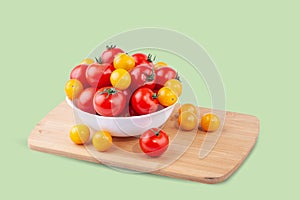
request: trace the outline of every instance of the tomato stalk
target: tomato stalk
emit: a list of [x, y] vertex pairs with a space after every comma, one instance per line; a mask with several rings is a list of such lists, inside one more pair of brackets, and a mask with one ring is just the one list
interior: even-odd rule
[[106, 47], [108, 50], [116, 48], [116, 45], [106, 45]]
[[153, 99], [157, 99], [158, 97], [159, 96], [155, 93], [153, 93], [152, 98]]
[[119, 91], [112, 87], [111, 88], [107, 88], [103, 91], [99, 93], [102, 94], [107, 94], [106, 99], [110, 97], [108, 96], [115, 94], [119, 92]]
[[155, 55], [152, 59], [152, 54], [148, 54], [147, 59], [148, 62], [152, 62], [151, 63], [155, 61], [156, 57]]
[[96, 62], [100, 64], [102, 64], [103, 63], [101, 57], [97, 58], [96, 56], [95, 58]]
[[176, 74], [175, 79], [179, 80], [178, 81], [182, 82], [178, 73], [178, 71], [176, 71]]
[[145, 73], [143, 74], [146, 76], [145, 83], [153, 81], [155, 77], [155, 74], [154, 67], [152, 67], [152, 70], [150, 75], [149, 75]]
[[156, 131], [153, 129], [150, 130], [157, 136], [159, 136], [160, 130], [158, 128], [158, 131]]

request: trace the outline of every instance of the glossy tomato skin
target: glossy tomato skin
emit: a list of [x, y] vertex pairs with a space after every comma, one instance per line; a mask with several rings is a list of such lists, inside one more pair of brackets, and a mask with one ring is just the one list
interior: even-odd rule
[[131, 98], [131, 104], [133, 109], [137, 114], [142, 115], [152, 113], [158, 110], [158, 101], [156, 95], [151, 89], [144, 87], [141, 88], [137, 89], [133, 94]]
[[210, 113], [208, 113], [206, 114], [201, 117], [200, 126], [203, 131], [210, 132], [217, 131], [215, 130], [219, 129], [220, 125], [220, 120], [218, 116], [214, 114]]
[[85, 112], [87, 112], [91, 114], [96, 114], [96, 112], [93, 105], [93, 101], [94, 95], [97, 90], [98, 89], [91, 87], [87, 87], [89, 88], [85, 88], [80, 94], [77, 100], [77, 107], [81, 110]]
[[111, 134], [107, 131], [98, 131], [93, 135], [92, 142], [92, 143], [94, 147], [97, 151], [103, 152], [109, 150], [111, 147], [113, 143], [112, 144], [112, 139]]
[[134, 58], [126, 53], [121, 53], [117, 55], [116, 55], [113, 62], [113, 67], [114, 65], [115, 69], [119, 69], [121, 68], [127, 71], [129, 71], [135, 67], [135, 63]]
[[159, 90], [160, 88], [164, 86], [164, 85], [168, 80], [177, 78], [177, 73], [173, 68], [169, 67], [165, 66], [167, 67], [161, 67], [155, 70], [156, 78], [156, 82], [155, 89]]
[[151, 56], [150, 54], [148, 55], [141, 53], [135, 53], [137, 54], [133, 54], [132, 57], [134, 58], [135, 62], [135, 66], [137, 66], [141, 64], [150, 64], [150, 63], [152, 64]]
[[93, 105], [95, 110], [99, 115], [113, 117], [111, 116], [116, 116], [120, 115], [123, 111], [125, 107], [126, 98], [123, 93], [117, 90], [116, 88], [112, 87], [106, 87], [99, 89], [95, 94], [93, 100]]
[[140, 87], [145, 87], [149, 88], [153, 90], [155, 86], [156, 79], [154, 67], [152, 63], [148, 64], [146, 64], [145, 63], [137, 66], [130, 71], [131, 79], [131, 86], [130, 86], [133, 91]]
[[72, 69], [71, 73], [70, 74], [70, 79], [76, 79], [80, 81], [85, 88], [89, 86], [89, 84], [86, 78], [86, 71], [88, 67], [88, 65], [86, 64], [80, 64], [78, 65]]
[[69, 133], [69, 136], [73, 143], [80, 145], [87, 143], [90, 137], [90, 128], [83, 124], [77, 124], [72, 127]]
[[157, 157], [163, 154], [167, 149], [169, 145], [169, 138], [167, 134], [162, 130], [157, 128], [152, 128], [143, 133], [140, 138], [139, 141], [140, 146], [143, 152], [149, 156], [153, 157]]
[[101, 55], [101, 61], [104, 63], [112, 64], [114, 59], [116, 55], [120, 53], [124, 53], [125, 52], [121, 49], [114, 46], [107, 46], [107, 48]]
[[67, 96], [70, 100], [75, 100], [80, 94], [83, 90], [84, 89], [83, 86], [79, 80], [75, 79], [70, 79], [70, 81], [69, 79], [65, 85], [65, 88], [64, 89]]
[[128, 88], [131, 84], [131, 78], [130, 74], [127, 70], [123, 69], [119, 68], [121, 69], [115, 69], [112, 73], [110, 77], [110, 82], [112, 86], [120, 90], [124, 90]]
[[91, 86], [96, 88], [100, 88], [108, 86], [111, 86], [110, 80], [110, 76], [113, 71], [114, 71], [114, 67], [110, 64], [104, 63], [105, 64], [94, 63], [90, 65], [89, 65], [86, 71], [86, 77], [87, 81], [90, 85]]
[[162, 87], [158, 92], [157, 94], [159, 103], [164, 106], [167, 107], [172, 105], [177, 102], [178, 97], [177, 96], [175, 92], [170, 88], [166, 87]]
[[167, 81], [164, 85], [166, 87], [168, 87], [174, 91], [178, 97], [182, 94], [182, 83], [177, 79], [171, 79]]

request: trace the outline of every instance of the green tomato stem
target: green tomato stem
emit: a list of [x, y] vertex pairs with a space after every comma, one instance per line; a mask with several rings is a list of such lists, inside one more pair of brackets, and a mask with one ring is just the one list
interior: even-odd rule
[[102, 64], [103, 63], [101, 57], [97, 58], [96, 56], [95, 58], [96, 62], [100, 64]]
[[153, 93], [152, 98], [153, 99], [157, 99], [158, 97], [159, 96], [155, 93]]
[[118, 93], [119, 91], [112, 87], [111, 88], [107, 88], [99, 94], [105, 94], [106, 93], [107, 94], [106, 99], [109, 98], [110, 95]]
[[158, 131], [156, 131], [153, 129], [150, 130], [157, 136], [159, 136], [160, 130], [159, 128]]
[[145, 83], [150, 82], [154, 80], [155, 76], [154, 65], [152, 68], [151, 74], [149, 75], [145, 73], [143, 74], [146, 76]]

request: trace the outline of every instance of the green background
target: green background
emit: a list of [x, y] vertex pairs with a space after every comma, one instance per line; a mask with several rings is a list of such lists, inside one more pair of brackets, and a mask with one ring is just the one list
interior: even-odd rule
[[[1, 111], [1, 169], [0, 174], [1, 196], [12, 199], [24, 199], [28, 197], [32, 199], [52, 199], [57, 197], [77, 199], [122, 199], [126, 198], [137, 199], [155, 199], [161, 196], [170, 199], [180, 199], [191, 197], [206, 199], [252, 199], [257, 197], [282, 198], [288, 196], [299, 197], [299, 118], [299, 47], [300, 43], [299, 12], [300, 4], [296, 1], [224, 1], [194, 2], [186, 0], [181, 2], [173, 1], [84, 1], [80, 3], [73, 1], [52, 1], [46, 2], [29, 0], [27, 1], [1, 1], [0, 6], [1, 36], [0, 40], [1, 58]], [[132, 174], [118, 172], [106, 167], [29, 150], [26, 139], [37, 122], [64, 99], [63, 87], [70, 69], [84, 57], [98, 44], [114, 34], [135, 28], [150, 26], [169, 28], [183, 33], [202, 44], [217, 65], [223, 79], [227, 97], [227, 110], [251, 114], [259, 117], [261, 124], [259, 139], [253, 151], [238, 171], [228, 181], [215, 185], [211, 185], [150, 175]]]

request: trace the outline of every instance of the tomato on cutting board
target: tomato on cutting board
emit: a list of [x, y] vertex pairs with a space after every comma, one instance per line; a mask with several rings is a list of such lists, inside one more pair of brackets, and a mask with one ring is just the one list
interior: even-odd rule
[[203, 115], [200, 122], [200, 126], [203, 131], [209, 132], [216, 131], [220, 126], [220, 120], [218, 116], [214, 114], [210, 113]]
[[178, 111], [180, 115], [183, 111], [184, 112], [186, 111], [194, 113], [197, 117], [198, 113], [198, 109], [195, 105], [188, 103], [182, 105], [181, 106]]
[[178, 118], [178, 123], [179, 127], [183, 130], [190, 131], [196, 128], [198, 124], [198, 120], [197, 116], [193, 113], [192, 112], [184, 111], [185, 112], [181, 112]]
[[109, 132], [105, 131], [99, 131], [95, 133], [92, 139], [92, 143], [94, 147], [97, 151], [102, 151], [100, 152], [107, 151], [112, 145], [112, 138]]
[[140, 137], [139, 141], [140, 147], [143, 152], [149, 156], [154, 157], [156, 157], [162, 155], [167, 149], [169, 145], [169, 138], [167, 134], [163, 130], [156, 128], [152, 128], [143, 133]]
[[82, 124], [77, 124], [79, 125], [74, 125], [71, 129], [69, 134], [70, 138], [75, 144], [79, 144], [80, 145], [85, 143], [89, 140], [90, 136], [90, 131], [88, 127], [86, 125]]

